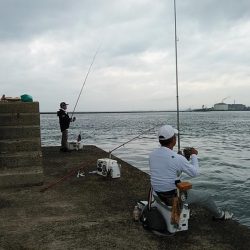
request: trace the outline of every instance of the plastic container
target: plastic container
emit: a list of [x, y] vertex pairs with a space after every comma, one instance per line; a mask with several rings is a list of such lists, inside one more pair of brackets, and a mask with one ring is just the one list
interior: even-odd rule
[[134, 207], [133, 214], [133, 218], [135, 222], [138, 222], [139, 221], [141, 212], [137, 205]]

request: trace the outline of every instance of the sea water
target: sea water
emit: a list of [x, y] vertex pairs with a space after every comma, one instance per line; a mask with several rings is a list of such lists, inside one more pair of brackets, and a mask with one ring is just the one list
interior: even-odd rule
[[[232, 211], [239, 222], [250, 227], [250, 131], [249, 127], [250, 121], [250, 112], [232, 112], [222, 112], [180, 112], [180, 136], [181, 148], [192, 146], [198, 150], [198, 155], [200, 167], [200, 176], [191, 179], [185, 176], [182, 176], [192, 182], [193, 188], [209, 192], [213, 197], [219, 207], [226, 208]], [[69, 132], [69, 141], [75, 141], [81, 132], [82, 142], [86, 145], [94, 145], [107, 151], [110, 151], [133, 138], [141, 134], [141, 136], [113, 152], [113, 154], [143, 171], [149, 174], [148, 156], [150, 152], [159, 146], [157, 139], [157, 130], [160, 125], [169, 124], [176, 127], [176, 112], [140, 112], [136, 113], [94, 113], [76, 114], [76, 121], [72, 123]], [[42, 146], [49, 146], [60, 145], [60, 139], [61, 135], [56, 114], [41, 114], [41, 136]], [[156, 127], [150, 131], [146, 130]]]

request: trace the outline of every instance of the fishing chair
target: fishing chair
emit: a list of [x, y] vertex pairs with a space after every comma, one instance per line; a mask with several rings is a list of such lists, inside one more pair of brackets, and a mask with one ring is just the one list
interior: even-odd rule
[[174, 198], [172, 206], [169, 206], [164, 203], [153, 190], [152, 195], [154, 199], [152, 206], [156, 206], [163, 216], [168, 230], [170, 233], [174, 233], [180, 231], [188, 230], [188, 221], [190, 217], [190, 208], [189, 210], [188, 205], [185, 201], [187, 196], [186, 191], [192, 187], [191, 183], [187, 182], [181, 182], [177, 184], [177, 197]]

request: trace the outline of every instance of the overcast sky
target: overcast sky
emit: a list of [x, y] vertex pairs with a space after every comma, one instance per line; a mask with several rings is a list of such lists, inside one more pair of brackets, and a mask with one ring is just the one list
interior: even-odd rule
[[[40, 111], [56, 111], [61, 101], [69, 102], [68, 111], [73, 109], [95, 52], [100, 48], [81, 95], [76, 111], [176, 110], [175, 52], [174, 35], [174, 0], [38, 0], [0, 0], [0, 78], [1, 94], [14, 97], [29, 93], [35, 101], [40, 101]], [[176, 0], [177, 14], [179, 89], [180, 109], [199, 108], [203, 105], [210, 107], [223, 100], [227, 103], [242, 103], [250, 107], [250, 0]]]

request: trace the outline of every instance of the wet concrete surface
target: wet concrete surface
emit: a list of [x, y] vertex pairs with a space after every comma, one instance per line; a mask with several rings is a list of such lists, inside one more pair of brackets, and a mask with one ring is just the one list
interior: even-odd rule
[[[109, 157], [106, 152], [94, 146], [84, 146], [83, 151], [74, 151], [70, 153], [61, 153], [58, 147], [42, 147], [45, 181], [43, 186], [17, 187], [1, 189], [0, 198], [0, 249], [180, 249], [209, 249], [213, 250], [250, 249], [250, 229], [235, 221], [219, 222], [213, 221], [210, 213], [200, 208], [192, 206], [189, 222], [189, 230], [177, 233], [171, 236], [158, 236], [148, 231], [144, 230], [140, 223], [133, 221], [132, 212], [137, 201], [147, 199], [147, 195], [150, 185], [148, 175], [119, 159], [118, 160], [122, 167], [121, 172], [121, 178], [112, 179], [89, 173], [96, 170], [97, 159]], [[77, 178], [77, 171], [80, 167], [86, 173], [84, 177]], [[40, 192], [50, 186], [46, 191]]]

